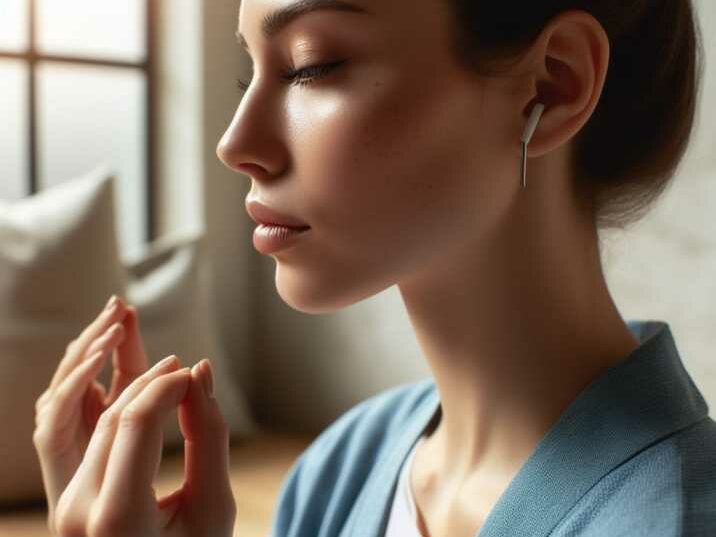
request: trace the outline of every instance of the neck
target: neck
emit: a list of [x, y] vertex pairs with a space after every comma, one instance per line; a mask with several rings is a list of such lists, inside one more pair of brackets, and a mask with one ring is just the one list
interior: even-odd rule
[[440, 397], [442, 414], [436, 429], [428, 441], [434, 473], [442, 481], [464, 481], [475, 475], [512, 476], [565, 409], [592, 380], [628, 355], [638, 344], [619, 313], [611, 297], [601, 267], [597, 233], [591, 221], [575, 210], [566, 196], [558, 197], [536, 179], [514, 204], [514, 209], [494, 234], [484, 233], [470, 242], [439, 253], [441, 257], [398, 285], [418, 342], [432, 372]]

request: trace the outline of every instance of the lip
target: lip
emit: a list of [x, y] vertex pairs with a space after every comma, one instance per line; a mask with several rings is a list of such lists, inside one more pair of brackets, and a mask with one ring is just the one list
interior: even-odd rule
[[246, 210], [250, 217], [258, 224], [262, 224], [266, 226], [279, 226], [301, 230], [311, 228], [307, 224], [292, 216], [286, 214], [262, 204], [256, 200], [246, 201]]
[[298, 241], [308, 232], [310, 228], [293, 228], [285, 226], [277, 226], [260, 224], [254, 231], [253, 238], [253, 245], [261, 254], [268, 255], [283, 250], [294, 244]]

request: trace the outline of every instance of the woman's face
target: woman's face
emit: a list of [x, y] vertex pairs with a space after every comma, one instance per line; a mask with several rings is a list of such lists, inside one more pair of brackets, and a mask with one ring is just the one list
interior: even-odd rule
[[[519, 186], [519, 126], [509, 124], [505, 90], [496, 79], [478, 79], [457, 65], [451, 54], [449, 16], [444, 0], [353, 0], [345, 2], [366, 12], [322, 8], [297, 18], [269, 39], [262, 34], [262, 20], [272, 11], [292, 5], [295, 0], [244, 0], [240, 6], [239, 31], [248, 44], [253, 64], [253, 79], [216, 151], [226, 165], [251, 177], [253, 183], [248, 197], [301, 220], [311, 227], [290, 247], [275, 253], [277, 290], [284, 301], [296, 310], [318, 313], [340, 309], [406, 280], [432, 264], [449, 264], [455, 255], [476, 250], [480, 234], [493, 224]], [[285, 81], [282, 72], [339, 62], [324, 74], [305, 71], [306, 85]]]

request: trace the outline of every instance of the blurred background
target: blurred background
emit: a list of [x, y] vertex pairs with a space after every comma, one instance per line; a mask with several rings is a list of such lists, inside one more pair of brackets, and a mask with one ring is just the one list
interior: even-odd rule
[[[238, 4], [235, 0], [123, 0], [0, 0], [0, 369], [0, 535], [43, 535], [42, 484], [31, 441], [35, 400], [46, 387], [67, 345], [96, 315], [113, 292], [137, 306], [151, 362], [175, 352], [187, 366], [208, 356], [217, 370], [217, 388], [237, 452], [234, 482], [245, 535], [265, 535], [277, 488], [290, 462], [314, 436], [351, 406], [379, 391], [428, 376], [396, 287], [330, 316], [301, 314], [284, 305], [274, 288], [274, 260], [257, 254], [252, 245], [253, 224], [243, 209], [251, 180], [226, 169], [214, 152], [241, 98], [235, 79], [251, 77], [248, 60], [236, 40]], [[704, 81], [694, 139], [675, 180], [653, 212], [628, 230], [603, 232], [605, 270], [616, 302], [626, 319], [660, 319], [669, 321], [686, 366], [716, 416], [716, 134], [716, 2], [696, 0], [706, 52]], [[180, 484], [181, 464], [169, 461], [159, 490]], [[175, 421], [167, 425], [166, 453], [182, 448]], [[106, 384], [111, 372], [107, 366], [102, 377]]]

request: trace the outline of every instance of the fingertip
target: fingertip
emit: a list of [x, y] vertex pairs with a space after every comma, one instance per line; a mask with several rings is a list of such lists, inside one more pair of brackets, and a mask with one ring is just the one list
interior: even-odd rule
[[170, 384], [173, 386], [172, 391], [176, 391], [178, 398], [177, 403], [183, 402], [187, 396], [189, 392], [191, 384], [191, 367], [184, 367], [170, 372], [168, 372], [164, 375], [160, 375], [155, 381], [163, 377], [163, 376], [172, 377]]
[[191, 384], [192, 380], [191, 375], [191, 367], [183, 367], [175, 372], [180, 375], [184, 381], [184, 383], [182, 386], [182, 390], [181, 397], [178, 398], [180, 402], [184, 400], [189, 393], [189, 389], [191, 388]]
[[137, 325], [137, 311], [135, 307], [131, 306], [124, 306], [124, 314], [122, 322], [127, 325], [128, 328], [132, 327]]
[[202, 374], [202, 378], [207, 395], [210, 399], [214, 397], [214, 380], [213, 369], [211, 363], [209, 359], [203, 359], [200, 363]]
[[110, 329], [113, 329], [117, 331], [117, 334], [125, 335], [127, 331], [127, 329], [126, 328], [122, 322], [117, 322], [110, 327]]
[[126, 303], [122, 298], [121, 296], [115, 294], [114, 296], [113, 294], [114, 300], [114, 307], [117, 311], [121, 311], [123, 314], [126, 313], [126, 308], [127, 304]]
[[196, 362], [191, 368], [191, 372], [192, 376], [195, 380], [199, 380], [200, 376], [200, 362]]
[[180, 377], [183, 381], [189, 380], [187, 379], [191, 377], [191, 368], [187, 366], [186, 366], [167, 373], [169, 375]]
[[202, 390], [202, 376], [200, 362], [196, 362], [190, 369], [191, 375], [191, 384], [190, 389], [193, 393], [193, 397], [201, 400]]

